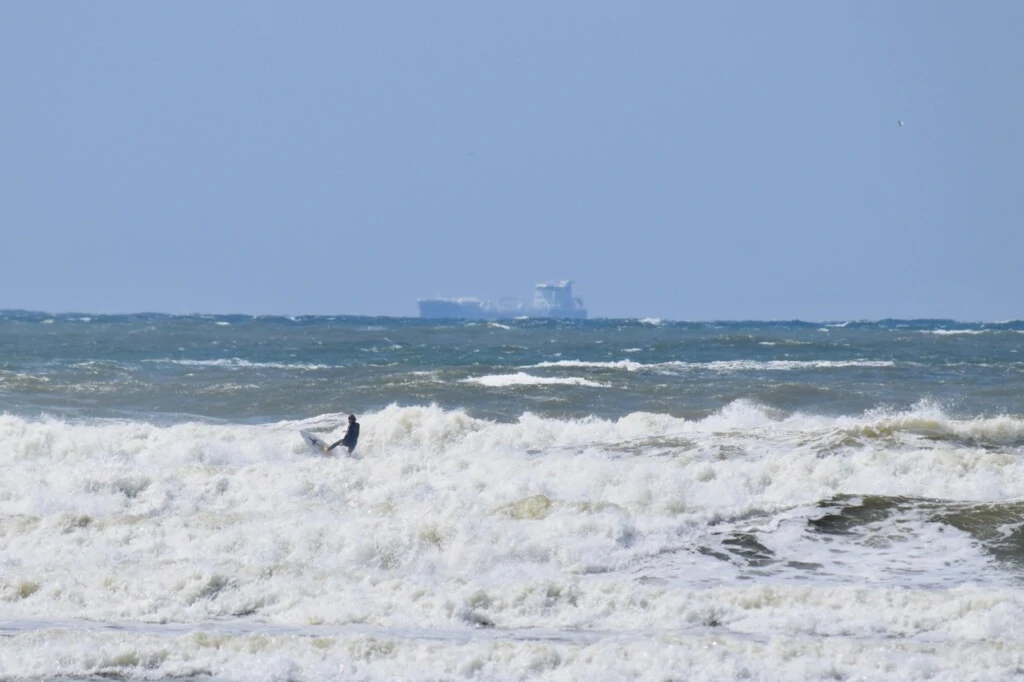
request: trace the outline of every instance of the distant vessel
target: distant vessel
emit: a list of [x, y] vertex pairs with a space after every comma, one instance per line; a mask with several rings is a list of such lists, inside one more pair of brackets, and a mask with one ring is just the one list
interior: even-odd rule
[[510, 319], [519, 317], [542, 318], [587, 319], [587, 311], [581, 299], [572, 295], [572, 281], [565, 280], [536, 284], [532, 304], [527, 306], [515, 299], [502, 299], [497, 305], [475, 298], [439, 298], [421, 299], [417, 301], [421, 318], [444, 318], [478, 320]]

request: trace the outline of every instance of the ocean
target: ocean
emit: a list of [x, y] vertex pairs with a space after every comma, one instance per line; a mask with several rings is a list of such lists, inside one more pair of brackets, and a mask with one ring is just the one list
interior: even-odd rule
[[[465, 322], [386, 318], [46, 314], [2, 310], [0, 321], [0, 680], [1001, 680], [1024, 678], [1024, 322], [966, 323], [938, 320], [843, 322], [682, 322], [631, 320]], [[354, 454], [324, 457], [307, 450], [298, 430], [340, 440], [348, 413], [357, 414], [363, 431]]]

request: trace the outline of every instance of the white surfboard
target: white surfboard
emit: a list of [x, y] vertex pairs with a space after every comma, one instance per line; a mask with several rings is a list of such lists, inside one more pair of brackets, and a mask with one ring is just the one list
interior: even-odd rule
[[305, 442], [314, 453], [320, 455], [326, 455], [327, 453], [328, 444], [316, 436], [304, 430], [300, 430], [299, 432]]

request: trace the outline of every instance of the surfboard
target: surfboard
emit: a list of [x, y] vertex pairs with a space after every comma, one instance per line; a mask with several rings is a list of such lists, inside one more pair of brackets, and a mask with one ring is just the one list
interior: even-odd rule
[[300, 430], [299, 432], [304, 441], [315, 454], [322, 455], [328, 454], [327, 453], [328, 444], [316, 436], [304, 430]]

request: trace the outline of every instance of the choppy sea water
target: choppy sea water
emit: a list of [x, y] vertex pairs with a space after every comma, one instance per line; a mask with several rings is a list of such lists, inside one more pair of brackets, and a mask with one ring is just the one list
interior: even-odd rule
[[[6, 310], [0, 323], [0, 679], [391, 680], [779, 680], [860, 679], [1003, 680], [1024, 677], [1024, 323], [972, 324], [936, 320], [824, 323], [607, 321], [473, 323], [384, 318], [52, 315]], [[338, 440], [349, 412], [359, 415], [363, 434], [354, 456], [320, 457], [305, 449], [299, 428]]]

